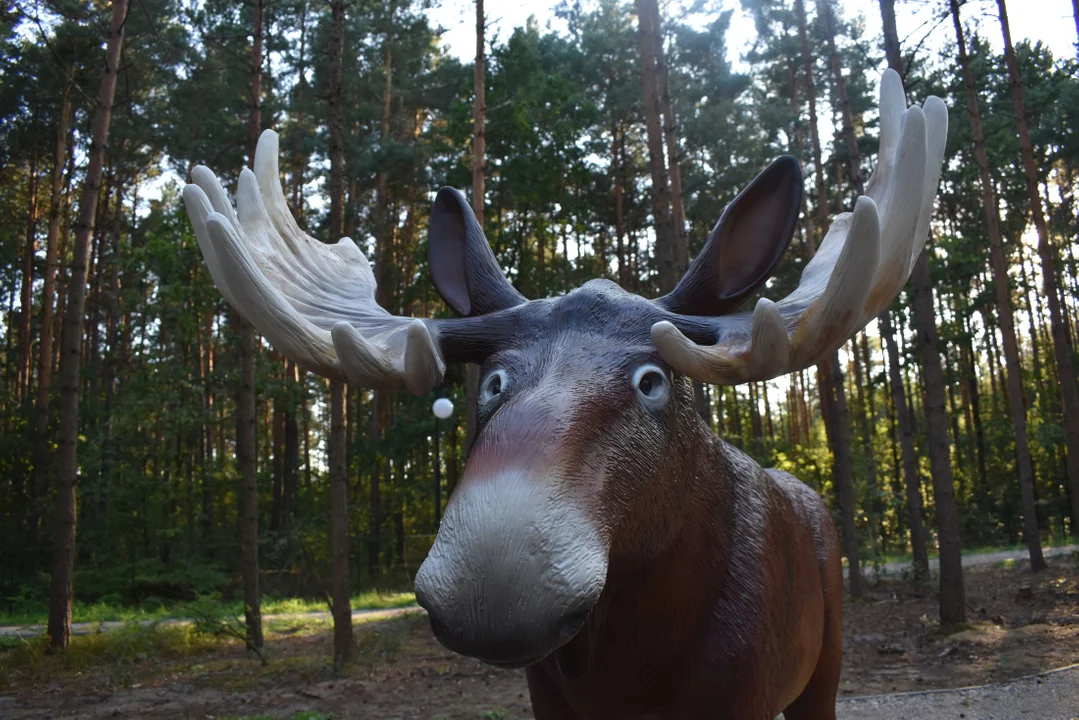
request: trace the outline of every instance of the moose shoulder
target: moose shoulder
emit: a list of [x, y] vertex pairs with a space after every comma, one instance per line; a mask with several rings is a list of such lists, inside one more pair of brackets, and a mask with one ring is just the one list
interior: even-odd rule
[[681, 283], [667, 296], [650, 301], [599, 279], [559, 298], [528, 301], [507, 282], [463, 196], [452, 188], [439, 191], [430, 220], [429, 253], [432, 280], [458, 320], [396, 318], [375, 304], [374, 274], [351, 240], [327, 246], [303, 234], [286, 208], [278, 174], [276, 134], [263, 134], [252, 171], [241, 173], [235, 212], [212, 172], [197, 167], [183, 196], [209, 270], [224, 296], [284, 354], [317, 373], [364, 387], [425, 393], [441, 382], [447, 362], [482, 363], [476, 441], [431, 551], [416, 577], [415, 590], [440, 642], [454, 650], [502, 667], [525, 667], [536, 718], [774, 718], [833, 718], [841, 661], [842, 577], [838, 541], [824, 502], [789, 474], [765, 469], [712, 434], [694, 412], [690, 380], [729, 384], [766, 379], [818, 363], [885, 308], [903, 286], [927, 235], [947, 129], [947, 111], [937, 98], [907, 109], [899, 76], [887, 70], [881, 81], [880, 154], [865, 197], [836, 219], [794, 292], [776, 304], [761, 298], [752, 312], [738, 313], [739, 305], [763, 286], [789, 243], [801, 202], [802, 179], [797, 160], [780, 157], [731, 203]]

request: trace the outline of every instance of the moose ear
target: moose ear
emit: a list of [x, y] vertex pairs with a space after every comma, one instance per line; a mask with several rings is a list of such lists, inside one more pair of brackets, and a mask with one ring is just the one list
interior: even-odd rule
[[702, 250], [674, 290], [656, 302], [666, 309], [682, 315], [717, 316], [732, 312], [768, 279], [789, 245], [800, 211], [803, 193], [803, 176], [797, 159], [785, 154], [777, 158], [728, 204]]
[[463, 194], [454, 188], [444, 187], [437, 194], [429, 221], [428, 258], [430, 275], [439, 294], [454, 311], [463, 316], [481, 315], [512, 307], [526, 302], [526, 298], [513, 287], [502, 273], [483, 231]]

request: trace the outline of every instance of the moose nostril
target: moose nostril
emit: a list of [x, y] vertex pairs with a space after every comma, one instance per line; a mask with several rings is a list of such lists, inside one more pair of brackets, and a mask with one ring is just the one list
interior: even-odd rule
[[590, 610], [583, 610], [567, 617], [562, 623], [560, 627], [560, 634], [563, 639], [569, 639], [578, 633], [584, 625], [588, 617]]

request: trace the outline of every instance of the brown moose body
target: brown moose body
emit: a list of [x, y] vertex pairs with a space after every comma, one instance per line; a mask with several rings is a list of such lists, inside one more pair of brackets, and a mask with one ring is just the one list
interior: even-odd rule
[[448, 361], [481, 364], [476, 439], [430, 552], [415, 578], [416, 594], [440, 643], [499, 667], [525, 667], [536, 720], [662, 718], [833, 719], [841, 665], [842, 579], [839, 544], [827, 508], [818, 495], [787, 473], [762, 469], [746, 455], [715, 437], [695, 411], [690, 379], [719, 384], [761, 381], [817, 364], [885, 309], [903, 286], [927, 237], [947, 130], [947, 109], [936, 97], [908, 110], [900, 78], [889, 69], [882, 77], [878, 166], [853, 210], [836, 218], [793, 293], [776, 303], [760, 298], [751, 313], [737, 310], [766, 283], [794, 234], [803, 194], [800, 164], [791, 157], [779, 157], [730, 203], [692, 265], [673, 292], [651, 301], [598, 279], [562, 297], [528, 301], [507, 281], [463, 195], [446, 187], [436, 197], [429, 223], [429, 272], [437, 290], [459, 319], [395, 317], [376, 304], [374, 275], [364, 254], [348, 238], [327, 246], [304, 234], [288, 211], [280, 184], [275, 133], [263, 133], [252, 170], [241, 172], [234, 208], [211, 171], [197, 166], [183, 196], [210, 273], [226, 299], [282, 353], [311, 371], [358, 387], [426, 393], [441, 384]]
[[[788, 720], [833, 718], [842, 656], [841, 618], [843, 585], [839, 547], [828, 511], [815, 493], [790, 475], [762, 470], [746, 455], [713, 437], [701, 459], [701, 485], [694, 503], [708, 516], [700, 525], [692, 524], [648, 566], [613, 576], [586, 628], [553, 656], [526, 670], [536, 718], [773, 718], [783, 709]], [[591, 651], [591, 669], [577, 680], [566, 679], [560, 664], [582, 663]]]

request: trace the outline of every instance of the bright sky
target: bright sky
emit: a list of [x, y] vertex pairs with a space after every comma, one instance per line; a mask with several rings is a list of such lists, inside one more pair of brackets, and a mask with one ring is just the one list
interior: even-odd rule
[[[1009, 16], [1014, 43], [1023, 39], [1040, 40], [1046, 43], [1057, 57], [1070, 57], [1075, 53], [1076, 29], [1070, 0], [1012, 0]], [[929, 33], [926, 48], [941, 48], [955, 34], [950, 22], [934, 25], [931, 17], [933, 9], [941, 6], [941, 0], [898, 0], [896, 6], [898, 33], [903, 47], [916, 46]], [[564, 25], [553, 13], [561, 0], [531, 0], [527, 2], [487, 3], [488, 41], [507, 39], [515, 27], [523, 26], [531, 15], [535, 15], [541, 28], [563, 29]], [[444, 40], [451, 54], [467, 62], [475, 55], [475, 6], [473, 0], [442, 0], [428, 13], [431, 19], [446, 29]], [[742, 10], [739, 0], [723, 0], [722, 6], [735, 9], [728, 40], [729, 60], [739, 66], [742, 53], [749, 47], [755, 36], [752, 20]], [[1003, 46], [996, 18], [996, 0], [973, 0], [964, 7], [963, 15], [965, 22], [982, 15], [982, 32], [998, 49]], [[864, 16], [869, 36], [879, 35], [879, 7], [876, 0], [839, 0], [847, 17]], [[703, 23], [709, 18], [698, 15], [693, 19]], [[683, 3], [672, 0], [677, 6]]]

